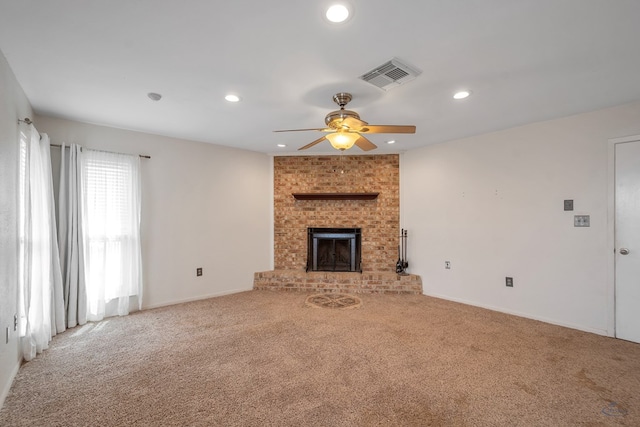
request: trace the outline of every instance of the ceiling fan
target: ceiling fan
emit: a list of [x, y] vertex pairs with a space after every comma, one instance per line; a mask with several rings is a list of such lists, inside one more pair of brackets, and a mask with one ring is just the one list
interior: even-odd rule
[[333, 100], [341, 109], [329, 113], [325, 118], [326, 128], [295, 129], [287, 130], [278, 130], [273, 132], [314, 131], [328, 132], [328, 134], [298, 149], [304, 150], [312, 147], [326, 139], [330, 142], [333, 147], [341, 151], [351, 148], [354, 144], [364, 151], [369, 151], [378, 147], [362, 134], [385, 133], [415, 133], [416, 127], [412, 125], [370, 125], [366, 122], [361, 120], [359, 115], [353, 111], [344, 109], [347, 103], [351, 101], [352, 95], [348, 93], [342, 92], [334, 95]]

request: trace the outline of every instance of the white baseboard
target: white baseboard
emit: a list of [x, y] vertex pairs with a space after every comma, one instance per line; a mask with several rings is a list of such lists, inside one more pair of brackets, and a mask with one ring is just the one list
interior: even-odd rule
[[607, 330], [603, 329], [591, 328], [573, 324], [562, 322], [556, 320], [530, 314], [502, 308], [457, 298], [450, 297], [448, 296], [423, 292], [424, 295], [432, 297], [451, 301], [482, 308], [494, 311], [530, 319], [568, 328], [582, 331], [604, 336], [612, 336]]
[[160, 303], [150, 305], [142, 307], [142, 310], [152, 309], [184, 303], [196, 301], [227, 295], [248, 291], [252, 290], [252, 287], [244, 289], [235, 289], [217, 292], [212, 294], [203, 295], [184, 299], [168, 301]]
[[6, 384], [3, 385], [2, 391], [0, 395], [0, 410], [3, 406], [6, 398], [7, 397], [12, 385], [15, 378], [19, 370], [22, 361], [20, 360], [14, 367], [12, 371]]

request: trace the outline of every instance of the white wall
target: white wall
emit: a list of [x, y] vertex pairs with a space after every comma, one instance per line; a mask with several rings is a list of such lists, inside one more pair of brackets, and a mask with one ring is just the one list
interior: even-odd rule
[[[612, 285], [608, 280], [607, 213], [608, 197], [607, 176], [607, 139], [640, 133], [640, 102], [604, 110], [520, 127], [413, 150], [402, 158], [401, 201], [403, 225], [410, 233], [410, 271], [422, 276], [425, 294], [485, 307], [602, 334], [612, 335]], [[573, 228], [573, 214], [591, 215], [591, 228]], [[563, 199], [573, 199], [575, 209], [572, 213], [563, 211]], [[505, 276], [514, 277], [514, 288], [505, 287]], [[444, 269], [445, 261], [451, 261], [451, 270]]]
[[[18, 289], [17, 256], [18, 241], [17, 234], [17, 224], [19, 131], [18, 118], [32, 117], [31, 106], [4, 57], [0, 51], [0, 408], [12, 383], [13, 378], [17, 372], [21, 358], [19, 351], [17, 331], [13, 331], [13, 318], [17, 311], [17, 293]], [[10, 341], [6, 342], [6, 327], [10, 327]]]
[[[89, 148], [135, 154], [151, 155], [151, 159], [141, 159], [143, 176], [142, 233], [144, 280], [143, 308], [153, 307], [251, 289], [253, 285], [253, 273], [270, 269], [272, 222], [269, 211], [272, 197], [270, 159], [267, 155], [247, 151], [64, 120], [50, 117], [36, 116], [34, 120], [39, 132], [49, 134], [53, 143], [76, 143]], [[196, 277], [196, 267], [203, 267], [203, 277]]]

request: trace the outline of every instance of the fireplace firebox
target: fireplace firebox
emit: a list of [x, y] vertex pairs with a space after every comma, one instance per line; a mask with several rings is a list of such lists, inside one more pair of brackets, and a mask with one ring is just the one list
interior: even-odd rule
[[361, 228], [308, 228], [308, 245], [307, 264], [306, 271], [329, 271], [362, 272], [361, 267]]

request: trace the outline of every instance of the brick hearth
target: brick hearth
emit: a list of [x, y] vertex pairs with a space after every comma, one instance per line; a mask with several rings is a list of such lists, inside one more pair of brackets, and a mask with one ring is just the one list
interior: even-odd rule
[[309, 272], [289, 270], [275, 270], [273, 271], [258, 272], [254, 274], [254, 289], [265, 290], [280, 290], [326, 292], [369, 293], [400, 294], [398, 293], [422, 294], [422, 284], [420, 276], [414, 275], [400, 275], [393, 273], [382, 272], [372, 273], [322, 272]]

